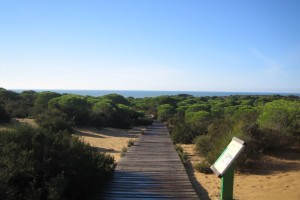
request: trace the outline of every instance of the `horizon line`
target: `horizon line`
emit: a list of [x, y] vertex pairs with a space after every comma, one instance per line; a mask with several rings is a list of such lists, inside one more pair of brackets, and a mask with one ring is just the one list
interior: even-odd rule
[[5, 88], [3, 89], [12, 90], [18, 90], [27, 91], [31, 90], [36, 91], [122, 91], [141, 92], [199, 92], [218, 93], [258, 93], [277, 94], [300, 94], [300, 92], [282, 92], [278, 91], [274, 92], [270, 91], [223, 91], [217, 90], [219, 91], [198, 90], [156, 90], [150, 89], [152, 90], [130, 89], [41, 89], [33, 88], [35, 89], [21, 88]]

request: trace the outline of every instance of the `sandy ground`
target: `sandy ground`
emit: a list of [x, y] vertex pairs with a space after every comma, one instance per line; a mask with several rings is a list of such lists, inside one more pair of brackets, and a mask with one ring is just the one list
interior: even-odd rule
[[[274, 200], [278, 199], [295, 200], [300, 199], [300, 152], [273, 152], [272, 155], [265, 155], [260, 161], [253, 164], [252, 168], [243, 173], [236, 172], [234, 183], [234, 199], [249, 200], [255, 199]], [[202, 159], [194, 154], [194, 145], [181, 145], [186, 153], [187, 153], [190, 160], [188, 167], [188, 172], [198, 191], [202, 199], [220, 199], [220, 194], [221, 180], [216, 175], [212, 174], [208, 175], [196, 172], [191, 167], [194, 163]]]
[[[115, 157], [116, 162], [121, 158], [120, 154], [123, 147], [127, 147], [127, 142], [130, 140], [136, 140], [147, 127], [135, 127], [129, 130], [110, 128], [104, 128], [100, 130], [95, 128], [74, 128], [75, 134], [85, 142], [89, 143], [92, 146], [97, 148], [101, 152], [107, 153]], [[24, 123], [29, 124], [34, 127], [38, 127], [37, 123], [32, 119], [24, 118], [26, 119], [15, 118], [11, 121], [14, 123]], [[0, 126], [0, 130], [7, 129]]]
[[98, 148], [100, 152], [104, 152], [114, 156], [115, 160], [117, 161], [121, 158], [120, 154], [123, 147], [127, 147], [127, 142], [132, 139], [132, 140], [136, 140], [141, 134], [145, 129], [144, 127], [135, 127], [135, 128], [128, 130], [119, 129], [111, 128], [105, 128], [100, 130], [95, 128], [76, 128], [75, 131], [76, 135], [78, 135], [83, 141], [88, 143], [92, 146]]
[[0, 124], [0, 130], [9, 130], [11, 129], [11, 125], [17, 124], [19, 123], [24, 124], [28, 124], [34, 127], [38, 127], [37, 123], [33, 120], [35, 119], [31, 119], [25, 118], [26, 119], [18, 118], [13, 118], [10, 123]]
[[12, 119], [12, 122], [15, 123], [16, 122], [29, 124], [34, 127], [38, 127], [38, 124], [33, 120], [35, 119], [23, 118], [16, 118]]

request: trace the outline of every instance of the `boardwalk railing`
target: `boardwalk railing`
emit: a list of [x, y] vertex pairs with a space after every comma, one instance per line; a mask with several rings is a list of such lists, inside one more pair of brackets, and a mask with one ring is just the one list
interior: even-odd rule
[[105, 189], [103, 198], [108, 200], [135, 199], [199, 199], [191, 184], [184, 167], [176, 151], [175, 150], [167, 129], [164, 124], [156, 122], [145, 131], [145, 132], [128, 151], [125, 156], [121, 159], [117, 166], [112, 180]]

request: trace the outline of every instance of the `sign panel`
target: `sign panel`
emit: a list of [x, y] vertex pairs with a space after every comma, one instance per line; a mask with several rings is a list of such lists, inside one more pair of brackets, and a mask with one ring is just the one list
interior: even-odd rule
[[211, 168], [214, 172], [216, 174], [220, 177], [222, 177], [243, 149], [245, 145], [245, 142], [235, 137], [234, 136], [232, 140], [230, 143], [217, 160], [211, 167]]

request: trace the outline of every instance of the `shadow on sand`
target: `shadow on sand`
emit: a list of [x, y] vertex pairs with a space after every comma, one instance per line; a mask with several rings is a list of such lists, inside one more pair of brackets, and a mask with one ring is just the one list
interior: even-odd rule
[[199, 199], [204, 200], [209, 200], [211, 199], [208, 194], [207, 190], [204, 189], [199, 183], [196, 178], [195, 173], [193, 169], [193, 166], [190, 160], [188, 160], [188, 162], [185, 166], [187, 173], [192, 184], [196, 192], [199, 197]]
[[87, 129], [80, 129], [76, 128], [75, 130], [75, 128], [73, 129], [76, 135], [79, 136], [93, 137], [96, 138], [104, 138], [104, 137], [98, 134], [93, 130], [88, 130], [87, 132], [88, 127]]
[[265, 175], [269, 175], [281, 172], [299, 171], [300, 169], [300, 164], [299, 160], [300, 156], [300, 153], [296, 151], [274, 151], [272, 152], [266, 153], [266, 154], [262, 159], [257, 161], [255, 160], [250, 161], [247, 168], [240, 170], [244, 173], [248, 174]]
[[134, 138], [138, 138], [141, 133], [142, 133], [143, 129], [142, 127], [140, 128], [136, 128], [125, 130], [126, 129], [121, 129], [109, 128], [99, 129], [91, 127], [87, 127], [85, 128], [78, 128], [74, 129], [75, 134], [79, 136], [84, 136], [98, 138], [103, 138], [107, 136], [110, 137], [121, 137]]
[[94, 149], [102, 153], [120, 153], [120, 151], [117, 151], [113, 149], [102, 148], [98, 147], [93, 147]]

